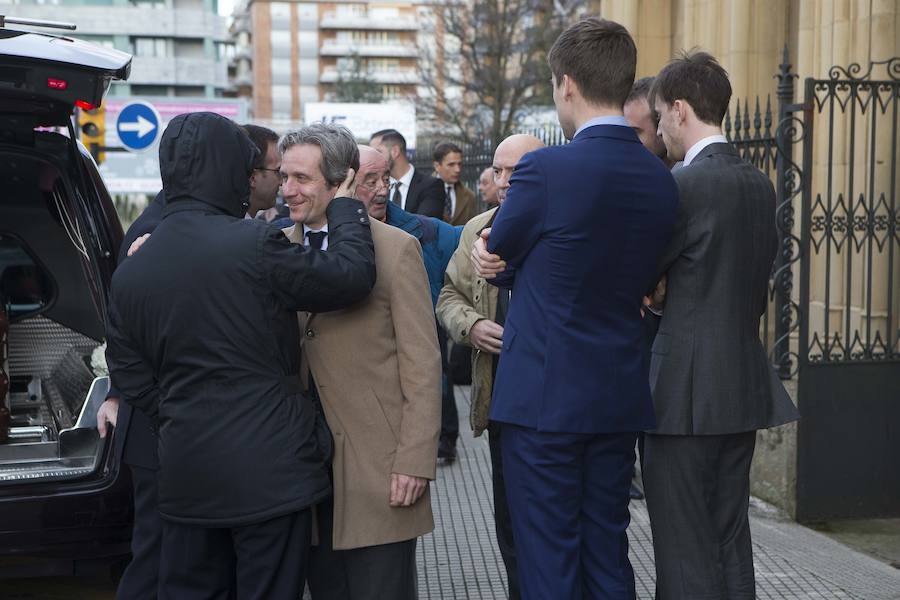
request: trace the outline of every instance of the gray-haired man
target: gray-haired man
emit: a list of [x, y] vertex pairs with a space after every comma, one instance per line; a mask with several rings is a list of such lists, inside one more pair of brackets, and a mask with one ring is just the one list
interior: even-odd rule
[[[417, 596], [415, 573], [416, 538], [434, 530], [428, 482], [435, 478], [437, 445], [441, 414], [440, 357], [429, 285], [418, 240], [404, 231], [372, 219], [371, 228], [378, 278], [370, 297], [348, 309], [335, 312], [300, 314], [304, 334], [302, 353], [310, 376], [309, 395], [319, 398], [333, 433], [336, 451], [332, 462], [334, 498], [317, 505], [319, 544], [310, 555], [309, 586], [313, 600], [414, 600]], [[386, 194], [387, 159], [373, 148], [363, 147], [359, 154], [352, 134], [344, 129], [337, 140], [323, 135], [320, 126], [312, 126], [287, 135], [281, 142], [284, 193], [294, 224], [284, 232], [293, 243], [330, 251], [328, 226], [334, 226], [321, 206], [334, 192], [334, 182], [355, 154], [362, 156], [357, 194], [369, 200], [375, 190]], [[370, 177], [376, 163], [376, 177]]]

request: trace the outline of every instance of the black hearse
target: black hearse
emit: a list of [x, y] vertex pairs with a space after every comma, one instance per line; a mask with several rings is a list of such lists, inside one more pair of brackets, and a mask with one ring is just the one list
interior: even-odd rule
[[106, 564], [129, 553], [132, 506], [128, 471], [120, 469], [111, 438], [99, 439], [95, 416], [109, 386], [103, 359], [105, 304], [122, 231], [113, 203], [88, 152], [77, 141], [71, 117], [76, 107], [89, 110], [99, 106], [112, 80], [128, 78], [132, 56], [69, 38], [6, 28], [14, 19], [0, 17], [0, 577], [77, 574], [99, 563]]

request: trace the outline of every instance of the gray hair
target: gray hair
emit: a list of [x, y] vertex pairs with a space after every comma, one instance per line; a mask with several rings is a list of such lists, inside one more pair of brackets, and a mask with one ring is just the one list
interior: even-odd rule
[[307, 126], [289, 132], [282, 137], [278, 145], [278, 151], [282, 155], [291, 148], [298, 145], [315, 145], [320, 148], [322, 155], [320, 170], [329, 186], [339, 186], [345, 179], [349, 169], [359, 170], [359, 152], [357, 143], [351, 131], [346, 127], [341, 125], [320, 123], [313, 123]]

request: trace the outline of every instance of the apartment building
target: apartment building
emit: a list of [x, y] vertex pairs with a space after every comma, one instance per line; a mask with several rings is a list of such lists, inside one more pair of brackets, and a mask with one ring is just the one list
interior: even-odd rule
[[415, 96], [420, 82], [418, 64], [421, 37], [431, 35], [421, 25], [428, 4], [401, 0], [360, 2], [248, 0], [236, 9], [231, 31], [236, 45], [233, 62], [233, 93], [251, 98], [254, 118], [276, 123], [302, 120], [304, 103], [347, 100], [345, 82], [362, 81], [383, 100], [400, 99]]
[[228, 32], [226, 18], [218, 15], [217, 0], [0, 0], [0, 14], [31, 18], [76, 23], [78, 30], [68, 35], [131, 53], [134, 57], [131, 76], [127, 82], [113, 84], [109, 96], [198, 97], [213, 98], [222, 96], [229, 84], [227, 66], [233, 54], [234, 44]]

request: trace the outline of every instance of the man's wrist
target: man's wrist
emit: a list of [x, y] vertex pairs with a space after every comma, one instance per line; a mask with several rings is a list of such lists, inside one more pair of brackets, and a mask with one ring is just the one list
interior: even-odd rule
[[335, 228], [344, 223], [355, 222], [368, 225], [369, 221], [368, 215], [364, 204], [360, 201], [350, 197], [343, 196], [334, 198], [329, 204], [326, 210], [326, 218], [329, 225], [329, 229]]

